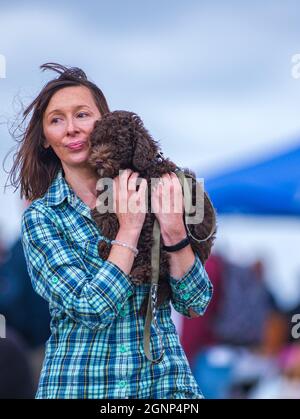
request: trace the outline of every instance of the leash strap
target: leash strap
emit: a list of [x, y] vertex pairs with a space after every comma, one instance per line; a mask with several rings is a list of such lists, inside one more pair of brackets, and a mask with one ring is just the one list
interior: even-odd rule
[[[157, 219], [155, 219], [153, 229], [153, 243], [151, 251], [151, 266], [152, 272], [151, 283], [144, 329], [144, 337], [143, 341], [145, 354], [149, 361], [156, 364], [162, 360], [164, 355], [164, 350], [162, 336], [157, 321], [157, 297], [159, 273], [160, 257], [160, 228]], [[194, 178], [186, 174], [178, 168], [175, 172], [180, 182], [183, 189], [185, 214], [185, 223], [188, 233], [195, 241], [200, 242], [208, 240], [214, 232], [216, 227], [216, 217], [214, 217], [212, 229], [209, 235], [203, 239], [197, 239], [190, 232], [187, 221], [188, 214], [191, 213], [192, 207], [192, 192], [186, 178], [187, 175], [192, 179]], [[155, 360], [151, 355], [150, 347], [151, 329], [152, 321], [160, 342], [160, 355]], [[214, 213], [215, 214], [213, 206], [208, 196], [205, 191], [205, 194]]]
[[[144, 350], [145, 354], [149, 361], [153, 363], [159, 363], [162, 359], [164, 355], [164, 349], [163, 344], [162, 337], [157, 321], [157, 296], [159, 273], [160, 251], [160, 228], [157, 219], [155, 219], [153, 230], [153, 243], [151, 251], [151, 266], [152, 270], [151, 287], [149, 294], [148, 304], [146, 317], [144, 331]], [[157, 359], [152, 358], [150, 349], [151, 329], [151, 325], [152, 321], [155, 328], [159, 338], [160, 344], [160, 354]]]
[[191, 175], [185, 174], [182, 170], [178, 169], [175, 172], [180, 182], [183, 189], [185, 214], [185, 223], [188, 235], [194, 240], [199, 243], [206, 241], [213, 235], [216, 229], [216, 217], [214, 208], [208, 195], [204, 190], [204, 200], [206, 197], [214, 215], [213, 220], [213, 224], [210, 232], [208, 236], [203, 239], [199, 239], [194, 236], [189, 229], [188, 216], [192, 211], [192, 192], [191, 187], [188, 181], [187, 182], [187, 177], [194, 179]]

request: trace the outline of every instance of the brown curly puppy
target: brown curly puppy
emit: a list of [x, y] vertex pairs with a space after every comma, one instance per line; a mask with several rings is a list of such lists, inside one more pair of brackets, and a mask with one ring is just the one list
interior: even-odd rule
[[[173, 172], [178, 168], [175, 163], [162, 156], [158, 142], [153, 139], [145, 128], [142, 121], [135, 113], [123, 111], [115, 111], [104, 115], [102, 119], [96, 122], [91, 137], [91, 151], [89, 162], [96, 171], [100, 178], [113, 178], [119, 175], [120, 170], [129, 169], [139, 172], [141, 178], [145, 178], [148, 183], [148, 210], [138, 243], [139, 254], [134, 261], [130, 275], [133, 282], [137, 285], [151, 282], [151, 249], [153, 241], [152, 233], [155, 216], [151, 211], [151, 195], [150, 180], [159, 178], [164, 174]], [[192, 250], [198, 254], [203, 264], [204, 264], [210, 254], [215, 237], [215, 212], [205, 194], [204, 205], [204, 220], [198, 224], [189, 224], [191, 234], [200, 240], [206, 238], [214, 227], [214, 233], [208, 240], [199, 243], [190, 237]], [[99, 242], [99, 256], [104, 259], [108, 257], [110, 250], [110, 241], [116, 238], [119, 227], [118, 219], [115, 213], [107, 212], [102, 214], [95, 208], [91, 213], [105, 239]], [[169, 254], [162, 249], [162, 241], [161, 239], [160, 260], [160, 269], [157, 305], [159, 306], [171, 297], [171, 290], [168, 279], [169, 275]], [[185, 173], [193, 176], [192, 195], [195, 200], [196, 187], [195, 174], [187, 169], [182, 169]], [[147, 307], [148, 298], [145, 298], [141, 306], [140, 314], [145, 315]]]

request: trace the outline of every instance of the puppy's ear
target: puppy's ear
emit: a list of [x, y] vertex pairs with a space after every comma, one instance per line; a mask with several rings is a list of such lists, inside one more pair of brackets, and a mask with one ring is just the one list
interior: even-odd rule
[[153, 139], [145, 128], [140, 118], [136, 115], [134, 115], [134, 144], [135, 142], [133, 153], [132, 163], [136, 170], [142, 171], [147, 169], [151, 164], [153, 160], [156, 156], [158, 152], [158, 146], [157, 142]]

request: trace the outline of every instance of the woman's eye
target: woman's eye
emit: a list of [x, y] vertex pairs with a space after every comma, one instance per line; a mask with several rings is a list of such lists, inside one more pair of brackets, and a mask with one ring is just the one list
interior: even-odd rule
[[81, 112], [76, 115], [81, 118], [88, 116], [89, 114], [85, 112]]
[[60, 119], [56, 117], [51, 120], [51, 124], [56, 124], [59, 120]]

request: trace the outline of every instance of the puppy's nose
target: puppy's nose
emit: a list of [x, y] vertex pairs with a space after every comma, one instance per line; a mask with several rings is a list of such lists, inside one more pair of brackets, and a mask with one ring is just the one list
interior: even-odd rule
[[96, 162], [97, 167], [101, 167], [103, 165], [104, 161], [103, 159], [97, 159]]

